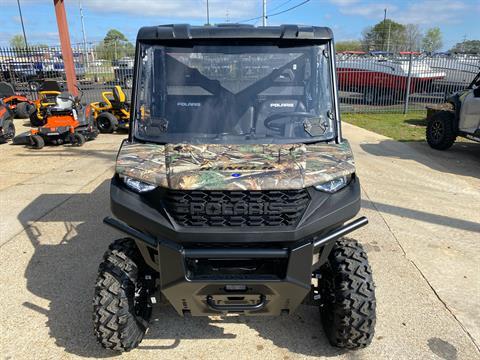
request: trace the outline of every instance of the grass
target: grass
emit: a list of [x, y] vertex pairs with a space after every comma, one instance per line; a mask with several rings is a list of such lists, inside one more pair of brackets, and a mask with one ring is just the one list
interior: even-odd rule
[[383, 113], [371, 113], [365, 114], [361, 113], [355, 114], [352, 113], [342, 114], [342, 120], [349, 123], [391, 138], [400, 141], [408, 142], [409, 141], [425, 141], [426, 112], [415, 112], [404, 115], [405, 114]]
[[113, 81], [115, 77], [113, 72], [86, 72], [85, 75], [85, 79], [92, 81], [94, 81], [97, 79], [102, 82], [111, 81]]

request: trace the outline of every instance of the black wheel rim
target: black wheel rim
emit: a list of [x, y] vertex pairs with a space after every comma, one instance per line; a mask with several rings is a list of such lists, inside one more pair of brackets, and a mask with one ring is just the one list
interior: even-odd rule
[[438, 121], [434, 121], [431, 126], [431, 133], [432, 139], [436, 142], [440, 142], [444, 135], [445, 130], [442, 122]]
[[104, 130], [108, 129], [110, 121], [108, 119], [104, 118], [99, 118], [101, 119], [97, 119], [97, 126], [100, 128], [98, 129]]

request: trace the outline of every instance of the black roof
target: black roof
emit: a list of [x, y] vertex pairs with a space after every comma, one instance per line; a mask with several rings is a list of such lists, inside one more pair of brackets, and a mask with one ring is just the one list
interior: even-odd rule
[[256, 27], [252, 25], [230, 23], [226, 24], [220, 24], [213, 26], [191, 26], [188, 24], [173, 24], [148, 27], [143, 27], [138, 31], [137, 41], [171, 40], [210, 39], [239, 39], [243, 38], [258, 39], [318, 40], [329, 40], [333, 38], [333, 34], [330, 28], [326, 27], [307, 26], [299, 25], [287, 25], [260, 27]]

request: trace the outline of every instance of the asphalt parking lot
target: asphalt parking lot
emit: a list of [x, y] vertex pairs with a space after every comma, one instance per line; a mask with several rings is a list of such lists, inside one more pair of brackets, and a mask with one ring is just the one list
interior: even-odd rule
[[[360, 359], [480, 359], [480, 190], [480, 144], [460, 142], [447, 152], [435, 152], [424, 143], [404, 144], [344, 123], [344, 132], [353, 147], [363, 191], [363, 205], [361, 213], [369, 218], [371, 224], [351, 235], [365, 245], [373, 268], [377, 297], [377, 326], [374, 341], [370, 347], [356, 352], [347, 352], [330, 347], [322, 331], [317, 308], [302, 305], [294, 315], [276, 318], [248, 318], [235, 316], [202, 318], [180, 318], [166, 303], [156, 306], [151, 327], [139, 348], [123, 355], [127, 359], [251, 359], [255, 358], [276, 359], [318, 358]], [[0, 356], [4, 359], [51, 359], [83, 357], [105, 358], [119, 356], [101, 348], [94, 339], [91, 321], [93, 287], [98, 264], [109, 243], [121, 235], [102, 224], [103, 217], [109, 214], [109, 183], [117, 150], [124, 134], [103, 135], [79, 148], [66, 146], [45, 148], [37, 151], [7, 144], [0, 146], [2, 165], [0, 169], [0, 202], [2, 213], [0, 220]], [[21, 130], [22, 120], [16, 120], [17, 131]]]

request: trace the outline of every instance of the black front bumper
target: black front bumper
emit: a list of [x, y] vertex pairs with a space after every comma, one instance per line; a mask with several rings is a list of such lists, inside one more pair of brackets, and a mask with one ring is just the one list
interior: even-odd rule
[[311, 290], [311, 273], [325, 262], [336, 239], [366, 224], [367, 218], [360, 218], [346, 225], [342, 225], [357, 214], [360, 206], [360, 189], [358, 179], [354, 179], [349, 186], [334, 194], [326, 194], [313, 190], [311, 201], [300, 222], [295, 228], [222, 228], [206, 227], [196, 228], [180, 227], [166, 214], [143, 201], [142, 196], [127, 189], [119, 179], [113, 178], [111, 189], [112, 212], [122, 221], [106, 217], [105, 222], [135, 239], [146, 263], [160, 273], [160, 290], [179, 314], [198, 316], [233, 312], [249, 315], [278, 315], [293, 312]]
[[[104, 222], [134, 238], [146, 262], [160, 273], [160, 286], [162, 293], [174, 307], [179, 314], [185, 315], [202, 316], [223, 313], [242, 313], [246, 315], [274, 315], [287, 314], [294, 311], [310, 291], [312, 272], [325, 262], [335, 240], [367, 224], [367, 219], [363, 217], [321, 236], [316, 235], [285, 248], [243, 248], [239, 247], [227, 248], [214, 247], [210, 248], [186, 248], [174, 242], [151, 237], [113, 218], [106, 218]], [[254, 273], [244, 269], [256, 259], [262, 266], [261, 270]]]

